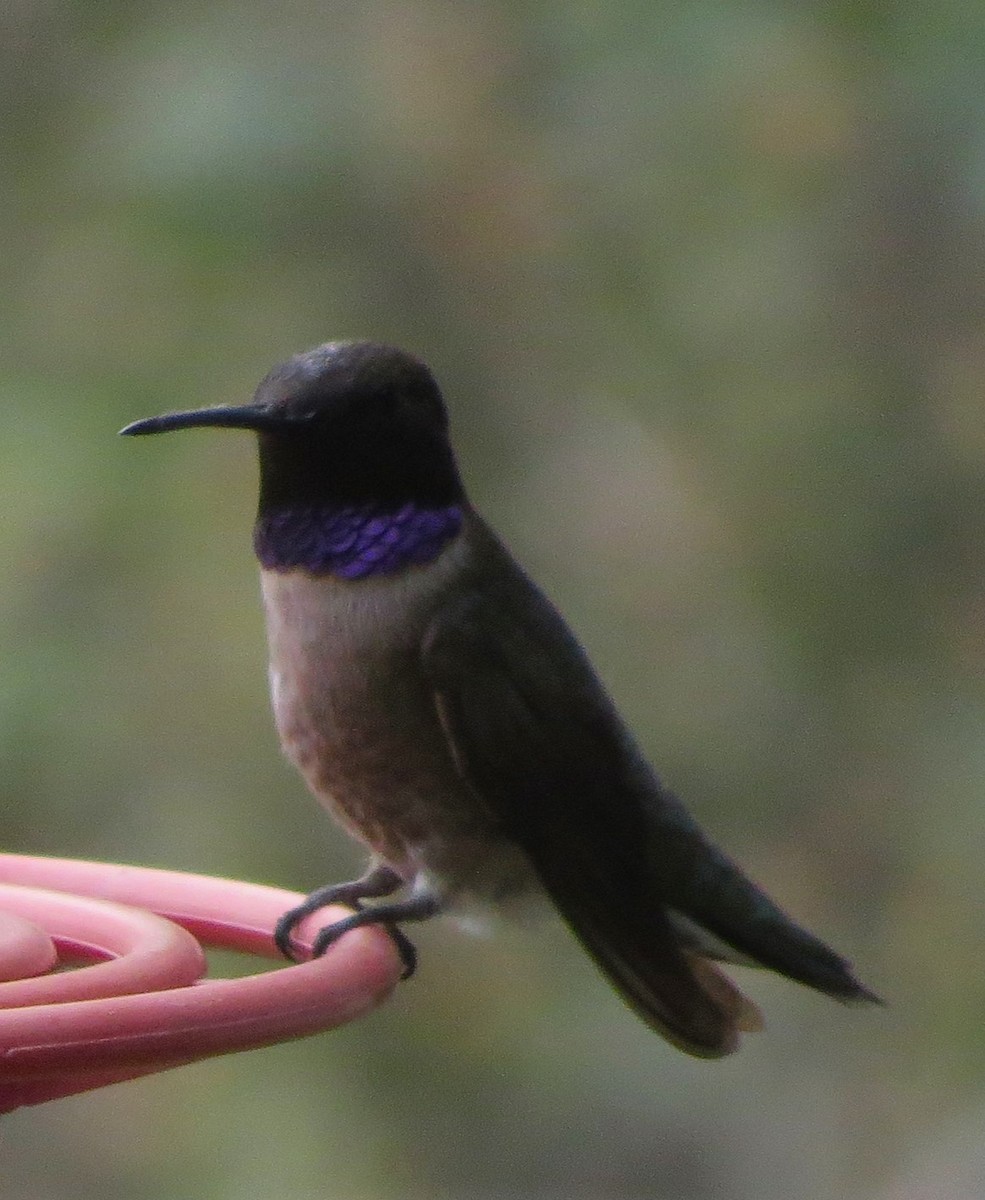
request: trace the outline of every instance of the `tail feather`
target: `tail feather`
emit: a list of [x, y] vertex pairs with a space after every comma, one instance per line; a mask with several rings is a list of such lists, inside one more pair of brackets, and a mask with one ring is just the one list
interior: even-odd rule
[[627, 855], [617, 867], [591, 853], [591, 846], [564, 827], [554, 827], [548, 854], [541, 845], [532, 847], [535, 865], [560, 912], [621, 996], [647, 1023], [677, 1047], [697, 1057], [718, 1058], [737, 1050], [742, 1033], [759, 1031], [764, 1024], [760, 1011], [715, 964], [715, 960], [766, 967], [844, 1002], [882, 1002], [854, 976], [850, 964], [819, 939], [793, 921], [712, 842], [672, 797], [642, 863], [635, 855]]
[[731, 979], [704, 957], [688, 953], [687, 958], [693, 973], [703, 989], [718, 1005], [722, 1011], [728, 1013], [737, 1032], [750, 1033], [762, 1032], [765, 1023], [761, 1009], [744, 994]]
[[741, 1033], [761, 1029], [762, 1021], [758, 1010], [715, 966], [698, 956], [683, 951], [660, 904], [630, 905], [622, 895], [585, 888], [583, 881], [560, 878], [553, 871], [544, 881], [562, 916], [623, 999], [643, 1020], [679, 1049], [698, 1057], [719, 1058], [737, 1050]]
[[671, 920], [684, 942], [703, 956], [763, 966], [843, 1002], [881, 1002], [880, 998], [856, 979], [851, 964], [817, 937], [793, 921], [733, 860], [716, 847], [672, 796], [664, 794], [668, 802], [659, 830], [655, 831], [653, 854], [661, 876], [660, 892], [673, 912]]

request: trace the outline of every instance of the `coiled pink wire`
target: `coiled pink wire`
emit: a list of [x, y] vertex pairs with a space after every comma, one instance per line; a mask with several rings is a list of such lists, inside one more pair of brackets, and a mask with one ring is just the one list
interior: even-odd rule
[[[257, 1047], [330, 1029], [367, 1013], [389, 996], [403, 969], [390, 937], [380, 928], [367, 927], [347, 934], [321, 958], [236, 979], [207, 979], [202, 943], [278, 960], [271, 933], [278, 917], [303, 899], [299, 894], [254, 884], [141, 867], [19, 855], [0, 855], [0, 1113], [192, 1062], [197, 1059]], [[333, 920], [333, 909], [306, 919], [294, 939], [306, 947], [318, 929]]]

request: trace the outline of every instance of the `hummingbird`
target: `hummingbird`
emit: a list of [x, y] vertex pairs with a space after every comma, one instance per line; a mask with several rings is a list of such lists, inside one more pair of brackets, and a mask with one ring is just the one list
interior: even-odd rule
[[456, 463], [443, 396], [424, 361], [390, 345], [339, 340], [297, 355], [267, 373], [249, 404], [169, 413], [128, 424], [121, 434], [144, 435], [198, 427], [252, 430], [258, 438], [260, 483], [253, 544], [259, 562], [268, 639], [272, 706], [281, 746], [318, 800], [369, 852], [369, 866], [359, 879], [318, 889], [279, 920], [274, 939], [288, 957], [298, 956], [291, 935], [301, 919], [330, 903], [344, 903], [354, 912], [320, 930], [312, 946], [318, 955], [351, 928], [381, 923], [394, 937], [408, 975], [414, 971], [416, 951], [401, 927], [477, 901], [496, 909], [529, 892], [544, 891], [616, 991], [648, 1024], [679, 1049], [699, 1057], [716, 1058], [737, 1050], [741, 1034], [762, 1028], [761, 1013], [718, 964], [764, 966], [840, 1001], [879, 1002], [840, 955], [795, 922], [710, 839], [651, 767], [563, 618], [470, 503]]

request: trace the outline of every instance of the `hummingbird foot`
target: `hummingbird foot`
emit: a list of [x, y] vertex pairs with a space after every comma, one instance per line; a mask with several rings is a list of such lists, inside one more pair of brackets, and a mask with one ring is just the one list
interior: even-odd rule
[[404, 968], [401, 975], [401, 981], [405, 981], [411, 978], [416, 970], [418, 958], [415, 945], [395, 923], [388, 922], [385, 927], [397, 950]]
[[[333, 904], [345, 904], [359, 909], [364, 899], [388, 896], [403, 886], [405, 881], [389, 867], [379, 863], [357, 880], [320, 887], [309, 894], [302, 904], [290, 909], [279, 918], [274, 929], [273, 939], [279, 951], [290, 961], [299, 962], [299, 954], [292, 935], [300, 922], [320, 908]], [[396, 938], [404, 965], [408, 967], [408, 957]]]
[[321, 929], [314, 939], [312, 950], [312, 957], [319, 957], [344, 934], [354, 929], [373, 924], [383, 924], [394, 942], [404, 966], [403, 980], [409, 979], [416, 969], [417, 955], [414, 945], [398, 926], [398, 922], [423, 920], [437, 914], [441, 908], [441, 901], [432, 894], [424, 892], [401, 901], [361, 908], [351, 915]]

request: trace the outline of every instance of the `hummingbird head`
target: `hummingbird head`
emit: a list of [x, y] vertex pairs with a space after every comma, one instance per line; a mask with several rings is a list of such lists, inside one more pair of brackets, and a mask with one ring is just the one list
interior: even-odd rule
[[272, 369], [258, 387], [250, 405], [203, 408], [139, 420], [120, 431], [129, 437], [196, 427], [248, 429], [258, 434], [261, 477], [260, 510], [306, 505], [333, 507], [372, 505], [383, 512], [409, 503], [431, 508], [461, 501], [462, 489], [448, 436], [448, 419], [441, 393], [428, 367], [417, 358], [392, 346], [367, 342], [332, 342], [295, 356]]
[[449, 440], [447, 414], [439, 388], [424, 362], [394, 347], [368, 342], [331, 342], [294, 357], [272, 369], [258, 387], [251, 404], [197, 409], [135, 421], [120, 432], [132, 436], [197, 427], [248, 429], [258, 435], [261, 490], [253, 543], [263, 566], [278, 570], [299, 568], [351, 578], [388, 573], [430, 561], [461, 528], [464, 493]]

